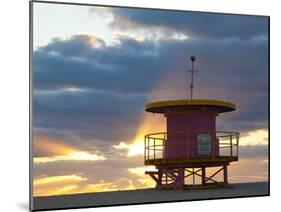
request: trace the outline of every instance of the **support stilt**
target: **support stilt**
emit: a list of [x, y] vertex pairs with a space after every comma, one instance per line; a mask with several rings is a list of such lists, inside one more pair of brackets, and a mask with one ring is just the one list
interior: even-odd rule
[[201, 181], [202, 185], [205, 185], [206, 172], [206, 168], [204, 167], [202, 167], [202, 178], [201, 176], [202, 182]]
[[180, 168], [179, 171], [179, 177], [178, 175], [179, 179], [179, 189], [182, 190], [184, 189], [184, 168]]
[[223, 173], [224, 177], [224, 184], [225, 186], [228, 185], [228, 176], [227, 169], [227, 165], [224, 165]]
[[[186, 168], [182, 167], [178, 168], [159, 168], [158, 171], [150, 171], [144, 172], [149, 175], [150, 175], [153, 180], [154, 180], [156, 184], [156, 188], [164, 189], [166, 188], [170, 188], [182, 190], [187, 186], [198, 187], [198, 185], [205, 186], [211, 186], [209, 185], [216, 186], [220, 186], [222, 185], [227, 186], [228, 184], [227, 168], [227, 164], [223, 164], [222, 167], [209, 176], [206, 176], [206, 171], [208, 167], [204, 166], [197, 168], [197, 170], [194, 168]], [[213, 178], [220, 173], [223, 172], [223, 181], [219, 182]], [[196, 184], [195, 177], [196, 176], [200, 177], [201, 181], [201, 183], [200, 184]], [[185, 184], [185, 179], [188, 179], [186, 178], [191, 178], [191, 185]]]

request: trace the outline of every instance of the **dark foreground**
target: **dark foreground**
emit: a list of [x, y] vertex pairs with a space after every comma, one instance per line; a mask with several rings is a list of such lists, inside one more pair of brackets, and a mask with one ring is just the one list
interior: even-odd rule
[[43, 197], [34, 197], [34, 210], [45, 210], [69, 208], [90, 207], [104, 206], [113, 205], [122, 205], [131, 204], [148, 203], [165, 202], [191, 200], [213, 199], [222, 198], [240, 197], [253, 196], [261, 196], [268, 195], [268, 182], [257, 182], [255, 183], [247, 183], [233, 184], [233, 186], [229, 188], [221, 188], [199, 189], [193, 189], [181, 191], [171, 190], [144, 189], [140, 190], [120, 191], [110, 192], [88, 193], [82, 194], [66, 195]]

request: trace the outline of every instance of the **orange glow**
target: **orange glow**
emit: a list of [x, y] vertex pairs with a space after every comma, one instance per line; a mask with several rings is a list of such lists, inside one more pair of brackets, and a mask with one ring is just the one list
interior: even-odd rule
[[72, 152], [67, 155], [63, 155], [48, 157], [37, 157], [33, 158], [33, 162], [36, 163], [42, 163], [58, 161], [72, 160], [87, 161], [105, 160], [107, 159], [105, 157], [94, 154], [91, 154], [87, 152]]
[[151, 178], [147, 176], [147, 178], [145, 179], [141, 178], [143, 179], [138, 179], [138, 180], [142, 185], [143, 186], [138, 188], [140, 189], [151, 188], [153, 188], [155, 187], [155, 183]]
[[62, 143], [62, 141], [53, 139], [49, 139], [42, 137], [36, 137], [34, 140], [34, 146], [35, 152], [38, 151], [42, 151], [47, 153], [51, 155], [52, 156], [40, 157], [34, 157], [33, 160], [34, 163], [44, 163], [58, 161], [73, 160], [86, 161], [84, 160], [92, 161], [101, 160], [105, 160], [107, 159], [103, 156], [98, 154], [91, 153], [76, 147]]
[[[115, 181], [109, 182], [100, 181], [99, 183], [94, 183], [89, 179], [75, 174], [62, 176], [45, 176], [34, 179], [34, 196], [41, 196], [60, 195], [80, 193], [97, 192], [124, 190], [129, 190], [149, 188], [153, 188], [156, 184], [149, 176], [145, 175], [145, 171], [156, 169], [152, 166], [140, 166], [140, 167], [127, 168], [128, 173], [135, 174], [135, 180], [127, 179], [125, 174], [122, 178]], [[258, 158], [256, 159], [241, 159], [239, 162], [231, 164], [229, 171], [229, 179], [231, 183], [242, 182], [266, 181], [268, 176], [266, 167], [268, 162], [266, 158]], [[68, 145], [57, 143], [62, 141], [57, 140], [43, 139], [41, 137], [40, 143], [54, 154], [54, 156], [33, 158], [35, 163], [39, 163], [50, 162], [58, 160], [107, 160], [101, 155], [93, 154], [84, 150]], [[129, 157], [143, 154], [144, 135], [151, 132], [160, 132], [165, 131], [165, 121], [163, 117], [159, 115], [155, 116], [149, 114], [144, 116], [143, 120], [136, 135], [133, 143], [129, 144], [122, 142], [114, 146], [115, 149], [127, 149], [128, 151], [126, 157]], [[268, 130], [257, 130], [240, 137], [240, 145], [257, 144], [267, 144], [268, 134]], [[207, 174], [212, 174], [210, 173], [215, 170], [210, 169]]]
[[258, 130], [252, 131], [243, 136], [241, 136], [239, 143], [239, 145], [268, 145], [268, 130], [264, 129], [262, 129]]
[[101, 192], [112, 191], [117, 190], [113, 183], [100, 183], [96, 184], [88, 184], [83, 190], [83, 192], [87, 193], [92, 192]]
[[33, 140], [33, 147], [35, 152], [45, 152], [49, 154], [47, 155], [64, 155], [72, 153], [70, 152], [80, 151], [80, 149], [67, 144], [63, 143], [63, 140], [55, 139], [52, 138], [52, 139], [45, 137], [39, 136], [35, 136]]
[[156, 171], [155, 167], [153, 166], [141, 166], [143, 167], [129, 168], [128, 171], [138, 176], [139, 177], [138, 182], [140, 182], [140, 186], [139, 184], [138, 189], [151, 188], [155, 187], [155, 183], [151, 178], [151, 177], [145, 174], [145, 171]]
[[80, 183], [87, 180], [86, 178], [83, 178], [77, 175], [65, 175], [61, 176], [57, 176], [41, 177], [34, 179], [33, 183], [34, 187], [34, 191], [33, 195], [36, 196], [42, 196], [59, 195], [71, 193], [76, 189], [78, 188], [78, 183]]
[[88, 179], [75, 175], [67, 175], [65, 176], [59, 176], [41, 177], [34, 180], [34, 191], [33, 196], [48, 196], [57, 195], [76, 194], [80, 193], [103, 192], [109, 191], [128, 190], [134, 190], [140, 188], [147, 188], [147, 185], [151, 185], [150, 180], [144, 179], [137, 179], [138, 185], [133, 184], [132, 180], [126, 178], [122, 178], [117, 180], [113, 182], [106, 182], [101, 181], [100, 183], [90, 183], [84, 184]]
[[35, 179], [33, 183], [35, 185], [33, 186], [38, 186], [53, 183], [58, 183], [71, 181], [72, 182], [81, 181], [86, 180], [86, 179], [76, 175], [65, 175], [63, 176], [56, 176], [46, 177], [42, 177]]
[[35, 190], [33, 194], [34, 197], [45, 196], [63, 195], [68, 194], [73, 194], [75, 190], [79, 186], [75, 185], [67, 185], [65, 186], [61, 186], [58, 188], [47, 187], [38, 189]]
[[117, 149], [126, 149], [128, 150], [127, 157], [139, 155], [144, 155], [144, 136], [152, 132], [160, 132], [165, 131], [165, 121], [163, 115], [154, 115], [145, 113], [136, 135], [135, 138], [131, 144], [127, 144], [123, 142], [122, 142], [117, 145], [112, 146]]
[[145, 171], [156, 171], [155, 167], [153, 166], [142, 166], [144, 167], [129, 168], [128, 171], [134, 174], [141, 176], [144, 176], [142, 177], [146, 176], [145, 173]]
[[90, 184], [83, 188], [83, 191], [86, 192], [103, 192], [110, 191], [127, 190], [133, 190], [137, 188], [133, 185], [133, 184], [131, 180], [124, 178], [120, 178], [122, 179], [119, 179], [114, 182], [108, 183], [104, 183]]

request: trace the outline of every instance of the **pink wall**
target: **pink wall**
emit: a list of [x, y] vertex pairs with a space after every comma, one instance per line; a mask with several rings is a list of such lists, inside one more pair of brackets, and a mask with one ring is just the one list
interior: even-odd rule
[[218, 141], [215, 136], [216, 128], [216, 112], [209, 110], [202, 110], [202, 108], [195, 107], [193, 108], [178, 108], [170, 109], [168, 113], [166, 113], [167, 121], [167, 142], [165, 148], [166, 158], [175, 158], [192, 157], [203, 156], [198, 154], [197, 143], [197, 133], [211, 133], [212, 145], [213, 146], [211, 152], [215, 155], [219, 155], [219, 150]]

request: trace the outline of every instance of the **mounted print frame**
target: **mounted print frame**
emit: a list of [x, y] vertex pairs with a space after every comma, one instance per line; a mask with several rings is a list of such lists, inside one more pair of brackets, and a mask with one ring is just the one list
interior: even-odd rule
[[142, 204], [247, 197], [269, 196], [269, 191], [269, 25], [269, 16], [246, 15], [148, 8], [37, 1], [30, 1], [30, 211]]

